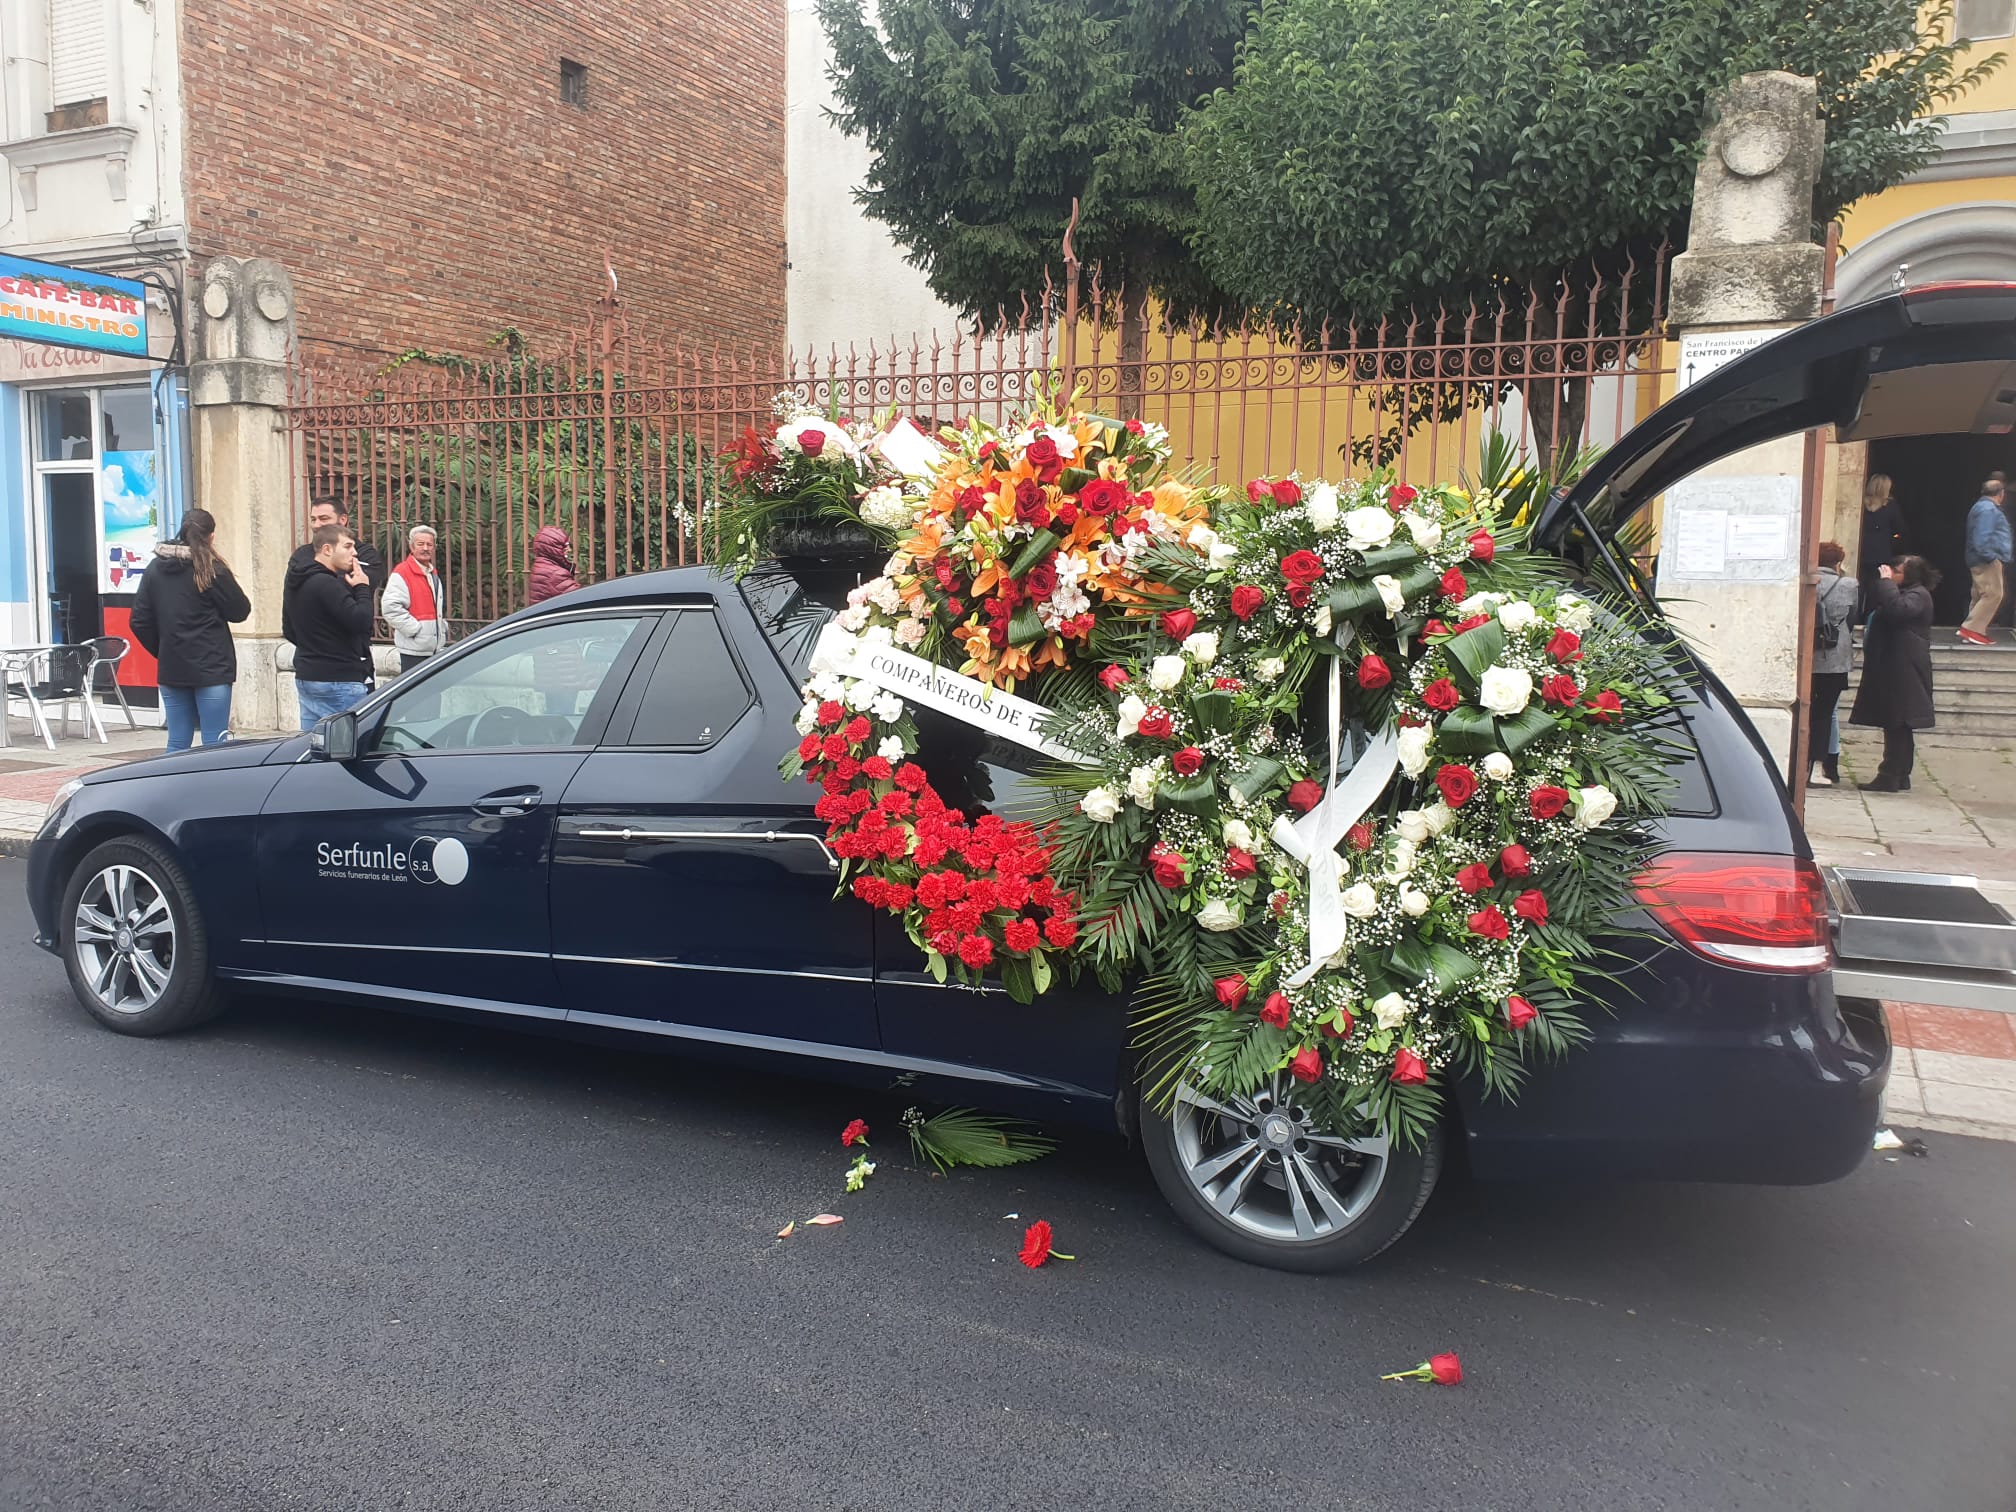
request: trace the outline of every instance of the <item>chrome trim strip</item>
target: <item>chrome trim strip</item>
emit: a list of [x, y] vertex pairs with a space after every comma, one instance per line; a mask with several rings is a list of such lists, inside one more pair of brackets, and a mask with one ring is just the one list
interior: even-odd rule
[[700, 840], [767, 843], [798, 841], [815, 844], [825, 856], [829, 870], [840, 870], [840, 860], [820, 837], [802, 832], [747, 832], [712, 830], [700, 831], [646, 830], [626, 828], [583, 828], [563, 831], [562, 838], [633, 840]]
[[552, 958], [557, 961], [576, 963], [700, 971], [729, 974], [866, 983], [873, 982], [872, 972], [865, 970], [857, 974], [791, 971], [746, 967], [726, 966], [646, 958], [629, 958], [568, 954], [555, 954]]
[[537, 1005], [507, 1003], [496, 1000], [421, 991], [320, 977], [250, 970], [219, 972], [231, 980], [258, 986], [280, 987], [346, 997], [381, 999], [393, 1004], [415, 1003], [558, 1022], [568, 1018], [567, 1010]]
[[545, 960], [551, 958], [548, 952], [539, 952], [463, 947], [348, 942], [289, 940], [265, 940], [268, 945], [301, 948], [318, 948], [499, 957]]

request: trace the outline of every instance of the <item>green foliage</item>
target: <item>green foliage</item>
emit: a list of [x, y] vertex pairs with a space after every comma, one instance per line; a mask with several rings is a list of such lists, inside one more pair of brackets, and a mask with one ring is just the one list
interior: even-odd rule
[[995, 1168], [1029, 1162], [1053, 1151], [1055, 1143], [1019, 1122], [983, 1115], [970, 1108], [952, 1108], [924, 1118], [914, 1107], [905, 1112], [903, 1122], [911, 1143], [913, 1157], [945, 1172], [956, 1166]]

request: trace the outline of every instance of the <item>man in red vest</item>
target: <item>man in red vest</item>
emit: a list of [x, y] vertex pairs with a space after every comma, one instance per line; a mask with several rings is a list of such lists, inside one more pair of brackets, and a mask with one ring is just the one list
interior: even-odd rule
[[434, 528], [423, 524], [412, 527], [408, 535], [409, 553], [390, 573], [381, 599], [381, 612], [392, 633], [403, 675], [444, 649], [449, 639], [442, 583], [434, 565], [438, 540]]

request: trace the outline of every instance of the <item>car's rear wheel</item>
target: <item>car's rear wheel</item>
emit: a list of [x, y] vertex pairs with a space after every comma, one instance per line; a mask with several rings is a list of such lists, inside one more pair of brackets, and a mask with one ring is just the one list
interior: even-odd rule
[[1439, 1130], [1420, 1150], [1409, 1150], [1377, 1135], [1350, 1140], [1315, 1129], [1297, 1100], [1293, 1079], [1282, 1073], [1252, 1097], [1218, 1100], [1189, 1085], [1179, 1091], [1167, 1118], [1143, 1099], [1140, 1128], [1156, 1183], [1184, 1222], [1208, 1242], [1236, 1258], [1277, 1268], [1311, 1272], [1341, 1271], [1371, 1259], [1402, 1237], [1424, 1206], [1439, 1174], [1443, 1147]]
[[185, 1030], [214, 1016], [224, 1004], [210, 979], [206, 934], [186, 877], [172, 858], [150, 841], [131, 837], [100, 844], [75, 869], [65, 890], [61, 916], [63, 953], [71, 984], [82, 1005], [102, 1024], [120, 1033], [149, 1036]]

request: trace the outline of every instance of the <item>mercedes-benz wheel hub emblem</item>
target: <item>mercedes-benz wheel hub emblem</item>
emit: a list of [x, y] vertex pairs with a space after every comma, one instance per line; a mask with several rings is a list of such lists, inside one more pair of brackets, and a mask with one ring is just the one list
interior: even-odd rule
[[1277, 1150], [1285, 1149], [1294, 1141], [1294, 1125], [1284, 1114], [1270, 1113], [1261, 1123], [1261, 1138], [1271, 1148]]
[[116, 950], [122, 953], [130, 953], [134, 947], [134, 937], [131, 929], [122, 927], [116, 933], [114, 942]]

